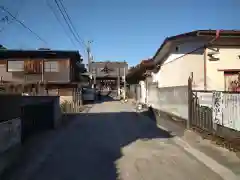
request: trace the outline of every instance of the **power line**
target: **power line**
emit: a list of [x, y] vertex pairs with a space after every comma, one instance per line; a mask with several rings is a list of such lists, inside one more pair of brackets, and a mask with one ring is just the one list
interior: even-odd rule
[[74, 46], [76, 46], [76, 45], [72, 38], [70, 38], [72, 37], [68, 35], [68, 33], [65, 28], [59, 17], [57, 13], [54, 9], [53, 7], [49, 2], [49, 0], [46, 0], [48, 7], [50, 8], [54, 15], [57, 20], [62, 27], [65, 33]]
[[[14, 22], [14, 19], [11, 19], [11, 21], [7, 21], [7, 24], [3, 27], [0, 29], [0, 32], [4, 31], [7, 25], [9, 25]], [[17, 18], [19, 16], [20, 8], [19, 8], [16, 13], [15, 16]], [[20, 2], [22, 6], [25, 4], [26, 0], [21, 0], [21, 2]]]
[[[23, 7], [26, 2], [26, 0], [21, 0], [20, 3], [21, 3], [21, 7]], [[20, 12], [20, 8], [19, 8], [16, 13], [15, 15], [16, 19], [18, 17]]]
[[7, 25], [11, 25], [9, 24], [13, 23], [13, 19], [12, 21], [8, 21], [6, 25], [5, 23], [5, 26], [0, 29], [0, 32], [4, 31]]
[[71, 27], [72, 25], [73, 30], [77, 36], [78, 38], [87, 49], [87, 46], [84, 41], [80, 36], [77, 31], [71, 19], [71, 18], [67, 12], [66, 8], [62, 2], [62, 0], [59, 0], [60, 3], [66, 15], [68, 20], [69, 20]]
[[63, 12], [57, 0], [54, 0], [58, 8], [64, 19], [64, 20], [68, 27], [70, 31], [73, 35], [75, 39], [79, 44], [79, 45], [83, 46], [84, 50], [86, 47], [82, 44], [85, 44], [80, 41], [82, 40], [79, 40], [75, 33], [74, 32], [74, 31], [68, 21], [66, 16]]
[[79, 43], [79, 41], [72, 29], [70, 25], [67, 20], [67, 19], [60, 6], [57, 0], [54, 0], [62, 16], [63, 16], [64, 20], [68, 27], [70, 31], [74, 37], [77, 42], [81, 45], [82, 45], [80, 41]]
[[31, 32], [31, 33], [37, 37], [37, 39], [38, 39], [45, 43], [46, 44], [48, 44], [47, 41], [46, 41], [42, 38], [35, 32], [26, 25], [21, 21], [18, 19], [10, 12], [5, 8], [3, 7], [5, 6], [0, 6], [0, 10], [1, 9], [14, 19], [14, 20], [24, 27], [26, 29]]

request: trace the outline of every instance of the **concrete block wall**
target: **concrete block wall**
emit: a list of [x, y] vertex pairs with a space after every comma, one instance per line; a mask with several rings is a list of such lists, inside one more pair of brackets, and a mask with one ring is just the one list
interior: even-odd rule
[[[22, 115], [24, 116], [23, 120], [26, 125], [27, 130], [23, 132], [25, 133], [26, 132], [27, 133], [33, 129], [33, 134], [35, 131], [35, 129], [43, 128], [44, 129], [55, 128], [59, 126], [61, 122], [61, 115], [62, 117], [61, 110], [59, 100], [59, 96], [25, 96], [23, 99], [22, 108], [24, 109], [24, 113], [26, 113]], [[42, 122], [39, 118], [43, 118]], [[36, 117], [33, 116], [33, 114], [36, 114]], [[33, 121], [36, 123], [32, 124], [32, 122]], [[32, 116], [32, 121], [31, 119]]]
[[19, 107], [22, 101], [22, 96], [19, 94], [0, 94], [0, 122], [11, 120], [17, 118], [19, 118], [21, 113], [21, 109]]
[[154, 88], [153, 87], [148, 89], [148, 99], [149, 99], [148, 103], [155, 109], [167, 112], [167, 113], [171, 113], [182, 118], [187, 119], [188, 119], [188, 87], [186, 86], [178, 86], [174, 87]]
[[62, 114], [60, 106], [60, 98], [58, 97], [59, 98], [54, 98], [53, 100], [53, 104], [54, 118], [54, 128], [56, 128], [60, 126], [61, 122]]
[[[0, 176], [4, 171], [4, 170], [10, 166], [18, 158], [22, 145], [22, 119], [20, 119], [21, 115], [21, 108], [25, 106], [30, 106], [37, 107], [41, 104], [48, 104], [47, 108], [51, 108], [50, 111], [53, 111], [52, 118], [54, 119], [46, 119], [53, 122], [53, 128], [57, 128], [61, 123], [61, 111], [59, 103], [59, 96], [31, 96], [9, 95], [4, 95], [0, 95], [0, 107], [2, 108], [0, 114]], [[35, 112], [43, 113], [46, 117], [49, 111], [45, 114], [41, 111], [43, 111], [44, 110], [41, 108]]]
[[0, 123], [0, 174], [7, 168], [12, 164], [17, 157], [19, 152], [20, 152], [21, 140], [21, 119], [19, 118], [15, 118], [17, 119], [14, 119]]

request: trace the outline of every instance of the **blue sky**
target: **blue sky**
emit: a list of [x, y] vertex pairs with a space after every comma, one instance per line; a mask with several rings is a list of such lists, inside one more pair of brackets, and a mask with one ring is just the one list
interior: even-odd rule
[[[135, 65], [143, 59], [150, 58], [156, 51], [166, 37], [198, 29], [240, 29], [239, 10], [240, 4], [240, 0], [180, 0], [168, 0], [164, 1], [160, 0], [62, 0], [66, 7], [79, 34], [84, 41], [93, 40], [92, 49], [93, 54], [96, 61], [112, 60], [113, 61], [126, 61], [131, 65]], [[14, 14], [19, 11], [18, 19], [22, 21], [44, 39], [49, 43], [45, 44], [40, 41], [33, 35], [16, 22], [9, 24], [0, 22], [0, 30], [3, 26], [4, 30], [0, 34], [0, 44], [4, 44], [7, 48], [22, 49], [35, 49], [41, 47], [48, 47], [52, 49], [71, 49], [78, 50], [86, 57], [84, 50], [76, 41], [74, 46], [67, 36], [71, 36], [70, 31], [67, 35], [62, 27], [56, 19], [52, 12], [47, 5], [47, 1], [57, 10], [54, 0], [0, 0], [0, 5], [4, 5], [8, 10]], [[7, 14], [0, 11], [0, 18]], [[63, 23], [64, 22], [60, 14], [59, 15]]]

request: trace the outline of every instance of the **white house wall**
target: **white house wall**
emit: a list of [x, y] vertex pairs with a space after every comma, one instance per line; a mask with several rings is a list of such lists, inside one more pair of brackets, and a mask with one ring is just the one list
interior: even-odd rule
[[158, 82], [158, 87], [184, 86], [188, 84], [188, 79], [191, 74], [192, 71], [193, 73], [195, 86], [201, 86], [203, 85], [204, 77], [204, 50], [203, 48], [200, 50], [196, 52], [190, 54], [186, 54], [204, 45], [204, 42], [200, 41], [201, 42], [186, 42], [179, 45], [178, 46], [178, 51], [176, 51], [176, 46], [172, 47], [170, 54], [164, 62], [161, 67], [160, 71], [154, 75]]
[[146, 89], [146, 85], [144, 81], [141, 81], [139, 82], [141, 89], [140, 103], [141, 103], [145, 104], [146, 102], [146, 92], [147, 94]]
[[[179, 58], [184, 55], [204, 45], [204, 42], [202, 41], [198, 42], [186, 42], [179, 45], [177, 45], [179, 49], [179, 52], [176, 53], [176, 46], [172, 48], [171, 52], [172, 52], [165, 62], [162, 64], [166, 64], [169, 63], [173, 61], [177, 58]], [[203, 53], [203, 49], [199, 51]]]
[[[240, 55], [240, 48], [236, 48], [232, 47], [233, 48], [219, 48], [219, 61], [209, 61], [209, 57], [208, 56], [207, 65], [207, 86], [208, 90], [225, 90], [224, 70], [228, 70], [226, 69], [233, 70], [240, 70], [240, 60], [238, 56]], [[211, 52], [213, 50], [207, 49], [207, 53]]]
[[152, 81], [153, 83], [158, 82], [158, 73], [152, 73], [154, 72], [151, 73]]

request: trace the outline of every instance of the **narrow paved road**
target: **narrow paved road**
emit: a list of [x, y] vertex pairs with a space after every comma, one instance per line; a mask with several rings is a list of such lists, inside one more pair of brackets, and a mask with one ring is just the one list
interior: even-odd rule
[[35, 171], [29, 174], [23, 172], [19, 177], [24, 180], [113, 180], [117, 179], [128, 180], [157, 180], [161, 179], [172, 180], [201, 180], [205, 179], [214, 180], [222, 179], [175, 144], [167, 132], [157, 128], [154, 122], [132, 111], [131, 105], [122, 104], [116, 101], [95, 104], [88, 114], [81, 114], [63, 131], [56, 142], [50, 143], [52, 147], [49, 147], [50, 151]]

